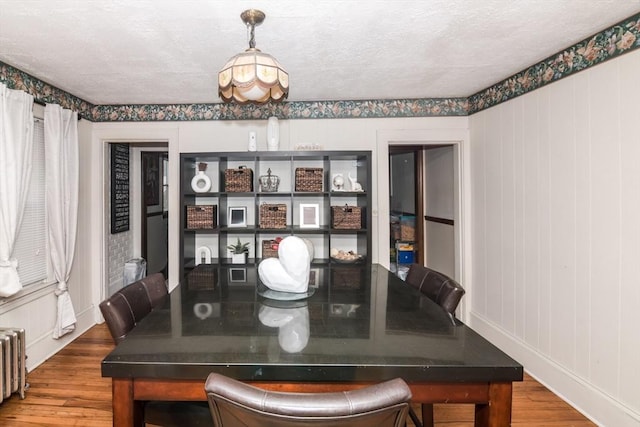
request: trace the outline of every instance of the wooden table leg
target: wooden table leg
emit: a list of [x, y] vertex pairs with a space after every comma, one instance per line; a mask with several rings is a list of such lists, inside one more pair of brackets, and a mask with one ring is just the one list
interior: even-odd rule
[[423, 427], [433, 427], [434, 425], [434, 416], [433, 418], [434, 407], [432, 403], [423, 403], [421, 406], [422, 417], [422, 421]]
[[127, 378], [112, 378], [112, 395], [113, 427], [126, 427], [124, 426], [140, 427], [144, 427], [143, 416], [143, 403], [134, 400], [133, 385], [133, 379]]
[[475, 427], [505, 427], [511, 425], [512, 397], [512, 383], [489, 383], [489, 402], [486, 404], [476, 404], [475, 415]]

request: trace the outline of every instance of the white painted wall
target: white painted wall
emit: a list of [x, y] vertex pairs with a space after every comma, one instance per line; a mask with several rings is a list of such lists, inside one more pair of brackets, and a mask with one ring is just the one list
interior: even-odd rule
[[640, 352], [640, 187], [640, 84], [640, 51], [635, 51], [470, 117], [471, 143], [473, 254], [471, 325], [522, 363], [529, 372], [602, 426], [640, 426], [640, 370], [637, 366]]

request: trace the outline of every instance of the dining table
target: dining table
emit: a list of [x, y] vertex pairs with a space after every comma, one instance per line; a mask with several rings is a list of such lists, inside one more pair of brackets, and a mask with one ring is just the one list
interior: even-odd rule
[[102, 376], [112, 378], [113, 425], [118, 427], [142, 425], [143, 402], [148, 401], [207, 401], [204, 384], [209, 373], [216, 372], [268, 390], [303, 392], [324, 392], [356, 389], [394, 378], [404, 378], [411, 390], [413, 403], [463, 403], [475, 405], [475, 426], [510, 426], [513, 382], [523, 380], [523, 367], [508, 355], [383, 266], [371, 263], [311, 265], [308, 291], [296, 294], [272, 291], [259, 281], [257, 266], [201, 264], [192, 269], [161, 305], [148, 314], [102, 361]]

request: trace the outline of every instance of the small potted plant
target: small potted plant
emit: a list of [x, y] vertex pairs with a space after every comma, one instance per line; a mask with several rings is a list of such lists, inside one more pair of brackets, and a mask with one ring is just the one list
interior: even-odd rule
[[232, 245], [228, 245], [227, 248], [231, 251], [232, 257], [232, 264], [243, 264], [247, 262], [248, 249], [250, 242], [242, 243], [239, 238], [238, 238], [236, 243]]

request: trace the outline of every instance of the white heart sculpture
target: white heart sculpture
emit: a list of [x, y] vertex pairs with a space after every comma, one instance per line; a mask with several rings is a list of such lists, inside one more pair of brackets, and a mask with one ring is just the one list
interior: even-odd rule
[[310, 333], [309, 319], [309, 315], [307, 306], [292, 308], [279, 308], [262, 305], [259, 311], [259, 318], [262, 324], [266, 326], [279, 328], [278, 341], [281, 348], [285, 351], [291, 353], [299, 352], [305, 348], [308, 342]]
[[306, 244], [303, 239], [293, 236], [288, 236], [279, 243], [278, 252], [278, 258], [269, 258], [262, 260], [258, 267], [258, 274], [263, 284], [272, 290], [284, 292], [302, 293], [307, 292], [308, 288], [310, 265], [310, 255]]

